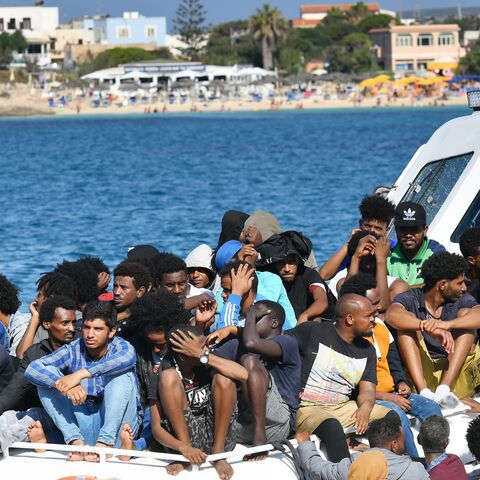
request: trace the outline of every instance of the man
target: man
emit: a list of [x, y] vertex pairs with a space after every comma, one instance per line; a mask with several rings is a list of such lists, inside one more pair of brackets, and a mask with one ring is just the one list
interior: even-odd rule
[[36, 387], [25, 378], [25, 371], [31, 362], [55, 351], [62, 346], [71, 343], [74, 337], [76, 324], [75, 305], [74, 301], [66, 297], [58, 295], [49, 298], [42, 305], [40, 313], [40, 322], [47, 333], [48, 338], [32, 345], [26, 351], [15, 374], [0, 396], [0, 446], [2, 450], [16, 441], [26, 441], [28, 428], [33, 421], [40, 421], [50, 437], [54, 433], [54, 440], [58, 437], [53, 423], [41, 406]]
[[391, 254], [387, 261], [387, 269], [390, 276], [396, 277], [402, 279], [412, 286], [419, 286], [423, 284], [423, 280], [421, 276], [421, 268], [424, 262], [435, 253], [445, 252], [444, 247], [434, 240], [427, 238], [428, 227], [425, 209], [420, 204], [412, 202], [402, 202], [396, 207], [394, 222], [398, 243], [392, 250]]
[[[246, 381], [248, 377], [247, 370], [237, 363], [221, 357], [232, 358], [229, 342], [212, 352], [205, 345], [205, 337], [198, 327], [187, 325], [179, 325], [172, 328], [167, 336], [168, 353], [162, 360], [158, 377], [158, 388], [152, 381], [152, 392], [150, 396], [152, 403], [152, 429], [155, 439], [161, 444], [172, 450], [179, 452], [194, 466], [204, 463], [208, 454], [229, 451], [235, 447], [236, 390], [235, 381]], [[224, 460], [219, 460], [213, 464], [221, 480], [229, 480], [233, 474], [233, 468]], [[167, 474], [176, 475], [185, 468], [185, 464], [173, 463], [167, 467]]]
[[30, 316], [17, 313], [11, 318], [9, 326], [9, 331], [11, 346], [11, 355], [15, 349], [16, 357], [22, 359], [25, 352], [32, 344], [40, 342], [48, 337], [47, 333], [43, 329], [39, 328], [41, 324], [39, 316], [39, 312], [45, 300], [54, 296], [61, 295], [69, 298], [76, 302], [78, 294], [77, 287], [73, 279], [59, 272], [44, 272], [37, 282], [37, 295], [35, 299], [29, 306]]
[[114, 270], [114, 299], [116, 308], [118, 313], [117, 320], [117, 334], [129, 340], [135, 333], [129, 320], [130, 314], [130, 309], [136, 300], [144, 296], [152, 287], [152, 281], [148, 269], [144, 266], [138, 263], [131, 261], [124, 261], [117, 266]]
[[[405, 446], [406, 454], [413, 458], [418, 458], [418, 453], [407, 413], [423, 421], [432, 416], [442, 416], [440, 406], [432, 400], [411, 392], [393, 337], [382, 320], [377, 316], [372, 336], [365, 338], [374, 346], [377, 357], [377, 372], [376, 403], [388, 407], [397, 413], [400, 418], [405, 437]], [[376, 309], [379, 316], [383, 311], [380, 293], [375, 279], [370, 274], [360, 273], [347, 279], [340, 290], [340, 296], [354, 293], [368, 298]]]
[[472, 395], [479, 382], [478, 365], [479, 351], [476, 347], [476, 334], [474, 330], [480, 327], [480, 308], [474, 298], [466, 292], [464, 277], [468, 267], [464, 259], [459, 255], [444, 252], [430, 257], [423, 265], [421, 272], [424, 284], [424, 288], [415, 288], [396, 297], [386, 313], [386, 321], [397, 330], [399, 351], [417, 392], [426, 397], [434, 400], [443, 407], [454, 406], [458, 403], [455, 395], [461, 398]]
[[428, 475], [421, 463], [413, 462], [410, 457], [404, 455], [405, 447], [404, 432], [397, 418], [387, 417], [373, 421], [370, 426], [367, 435], [371, 449], [359, 455], [353, 463], [349, 456], [337, 464], [323, 460], [316, 449], [308, 434], [301, 432], [297, 433], [296, 437], [298, 444], [297, 450], [300, 458], [300, 464], [313, 480], [379, 479], [398, 480], [429, 480]]
[[432, 416], [423, 422], [419, 430], [418, 441], [424, 450], [427, 467], [427, 471], [431, 480], [467, 480], [467, 476], [464, 465], [458, 456], [453, 454], [447, 454], [445, 451], [449, 443], [450, 427], [448, 421], [444, 418], [440, 416]]
[[468, 292], [478, 301], [480, 301], [480, 227], [467, 229], [461, 236], [459, 242], [459, 246], [462, 254], [468, 264], [469, 268], [466, 280], [468, 280]]
[[312, 242], [301, 233], [293, 231], [287, 231], [269, 238], [259, 249], [261, 257], [257, 262], [257, 269], [268, 269], [279, 275], [287, 293], [297, 318], [297, 324], [320, 317], [332, 319], [336, 300], [316, 270], [305, 266], [305, 262], [312, 249]]
[[[389, 412], [388, 408], [375, 404], [375, 389], [377, 381], [375, 349], [363, 336], [372, 336], [376, 310], [367, 298], [352, 294], [348, 294], [340, 298], [336, 306], [336, 323], [324, 322], [307, 322], [298, 326], [290, 332], [298, 341], [302, 363], [300, 401], [300, 407], [297, 414], [297, 431], [312, 433], [327, 440], [326, 445], [327, 449], [342, 449], [348, 455], [345, 438], [337, 433], [337, 438], [329, 442], [323, 430], [322, 424], [336, 418], [345, 429], [354, 426], [357, 434], [366, 433], [369, 423], [375, 419], [384, 417]], [[353, 391], [358, 389], [358, 396], [353, 401]]]
[[[94, 445], [100, 447], [120, 445], [119, 431], [123, 425], [129, 425], [135, 435], [139, 426], [138, 403], [138, 390], [135, 374], [135, 352], [132, 346], [120, 337], [116, 336], [116, 310], [111, 302], [93, 301], [86, 305], [83, 314], [82, 338], [60, 348], [51, 354], [31, 362], [25, 372], [25, 377], [37, 386], [40, 399], [45, 409], [62, 433], [66, 443], [73, 445]], [[94, 454], [75, 452], [70, 455], [71, 460], [98, 461], [98, 455]], [[35, 432], [35, 436], [40, 436], [40, 432]]]
[[[377, 195], [372, 196], [365, 196], [362, 200], [359, 206], [361, 217], [359, 221], [359, 229], [370, 233], [374, 233], [379, 237], [387, 237], [388, 229], [394, 214], [394, 205], [389, 201], [382, 197]], [[350, 265], [351, 256], [347, 252], [348, 246], [351, 236], [349, 240], [321, 267], [319, 272], [321, 277], [325, 280], [329, 280], [333, 278], [336, 273], [346, 268]], [[395, 242], [390, 241], [391, 249], [395, 244]], [[351, 235], [357, 231], [353, 230]]]
[[230, 327], [216, 331], [207, 338], [209, 342], [219, 343], [230, 335], [238, 336], [240, 341], [236, 356], [249, 373], [248, 380], [242, 383], [243, 401], [239, 401], [239, 427], [238, 440], [242, 443], [257, 445], [281, 441], [289, 437], [295, 430], [295, 418], [298, 407], [298, 392], [300, 388], [300, 375], [301, 363], [296, 342], [292, 337], [282, 335], [282, 326], [285, 320], [285, 313], [280, 304], [267, 300], [261, 300], [247, 310], [244, 328]]
[[189, 253], [185, 260], [187, 268], [189, 283], [195, 287], [201, 289], [212, 289], [215, 283], [216, 275], [212, 267], [212, 257], [213, 251], [207, 244], [201, 244]]
[[3, 346], [7, 353], [10, 349], [10, 341], [8, 331], [11, 316], [17, 311], [21, 303], [18, 296], [19, 292], [17, 287], [4, 276], [0, 274], [0, 346]]

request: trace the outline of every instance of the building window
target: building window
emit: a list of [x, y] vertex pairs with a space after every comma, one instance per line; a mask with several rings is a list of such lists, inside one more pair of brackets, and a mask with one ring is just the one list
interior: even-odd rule
[[120, 39], [127, 39], [131, 38], [131, 31], [130, 27], [126, 26], [120, 26], [118, 27], [117, 28], [117, 38]]
[[413, 60], [401, 60], [396, 62], [396, 67], [394, 68], [398, 71], [409, 71], [413, 70]]
[[413, 44], [412, 37], [409, 33], [408, 35], [397, 35], [396, 40], [396, 46], [399, 47], [411, 47]]
[[418, 60], [417, 64], [417, 68], [420, 70], [427, 70], [428, 63], [429, 63], [433, 61], [433, 59], [430, 59], [426, 60]]
[[453, 34], [449, 33], [441, 33], [439, 37], [439, 38], [438, 42], [440, 46], [454, 45], [454, 38]]
[[417, 39], [417, 45], [420, 46], [432, 46], [433, 44], [433, 36], [430, 34], [420, 34]]
[[23, 18], [23, 20], [20, 24], [20, 29], [23, 30], [31, 30], [31, 18]]
[[10, 30], [16, 30], [16, 20], [13, 18], [11, 18], [8, 23], [7, 25], [7, 29]]
[[146, 38], [151, 39], [153, 39], [157, 37], [157, 31], [156, 26], [146, 26], [145, 29], [145, 34]]

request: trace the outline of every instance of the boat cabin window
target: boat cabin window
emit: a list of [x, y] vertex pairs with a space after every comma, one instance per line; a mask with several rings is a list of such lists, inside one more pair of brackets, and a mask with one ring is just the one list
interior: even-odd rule
[[438, 212], [465, 169], [473, 155], [473, 151], [465, 154], [432, 162], [424, 166], [410, 186], [402, 200], [415, 202], [420, 204], [425, 208], [427, 216], [427, 221], [431, 222]]
[[464, 231], [470, 228], [480, 227], [480, 192], [479, 192], [468, 209], [464, 216], [455, 230], [452, 235], [450, 240], [455, 243], [459, 243], [459, 240]]

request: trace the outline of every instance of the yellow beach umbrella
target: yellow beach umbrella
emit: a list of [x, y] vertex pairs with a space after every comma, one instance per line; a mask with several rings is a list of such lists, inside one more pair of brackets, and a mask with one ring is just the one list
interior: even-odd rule
[[386, 74], [380, 74], [373, 78], [379, 83], [384, 83], [390, 81], [390, 76]]

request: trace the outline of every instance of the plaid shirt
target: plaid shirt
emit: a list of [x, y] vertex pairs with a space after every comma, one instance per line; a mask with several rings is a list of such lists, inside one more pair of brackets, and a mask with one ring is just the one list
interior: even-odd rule
[[109, 342], [106, 354], [101, 359], [93, 360], [89, 356], [82, 338], [61, 347], [52, 353], [30, 363], [25, 373], [26, 379], [38, 386], [53, 387], [55, 382], [60, 378], [84, 368], [90, 373], [92, 377], [82, 380], [81, 385], [89, 396], [102, 397], [104, 389], [104, 375], [116, 375], [135, 370], [136, 356], [132, 345], [120, 337], [115, 336]]

